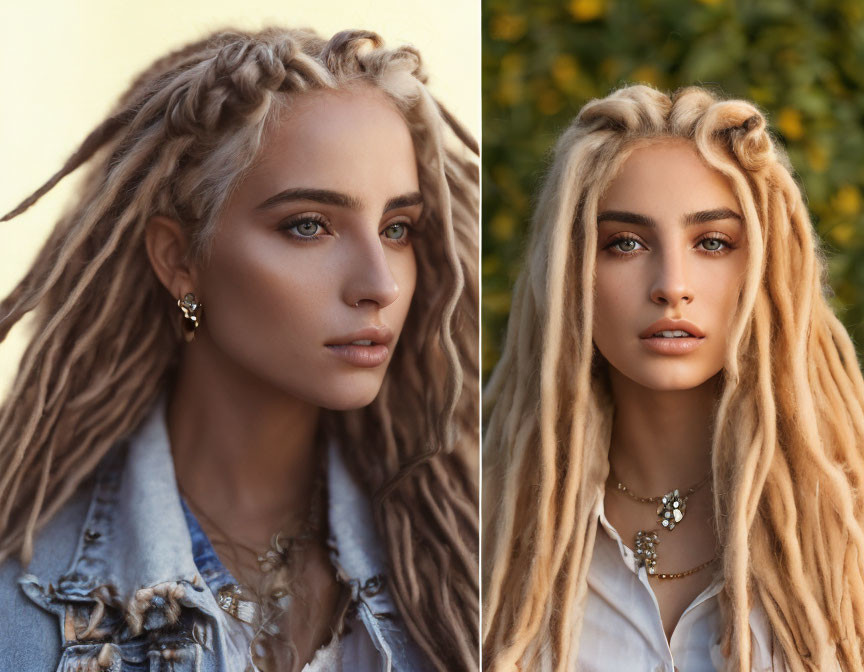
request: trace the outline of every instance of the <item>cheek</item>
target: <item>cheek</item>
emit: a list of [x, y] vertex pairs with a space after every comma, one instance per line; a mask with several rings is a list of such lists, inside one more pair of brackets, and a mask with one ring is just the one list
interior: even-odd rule
[[722, 266], [705, 267], [704, 271], [696, 274], [700, 283], [696, 290], [697, 294], [708, 298], [712, 307], [711, 313], [715, 316], [716, 328], [724, 333], [728, 331], [735, 319], [740, 297], [744, 284], [746, 268], [742, 257]]
[[405, 300], [409, 302], [412, 300], [414, 292], [416, 288], [417, 278], [417, 266], [415, 256], [412, 249], [411, 253], [405, 255], [405, 259], [399, 269], [400, 278], [396, 282], [400, 282], [400, 286], [405, 288], [403, 292]]
[[248, 342], [272, 341], [276, 333], [281, 344], [308, 339], [310, 335], [306, 333], [320, 310], [314, 308], [327, 304], [329, 296], [328, 283], [321, 282], [320, 278], [327, 275], [327, 269], [313, 263], [311, 254], [290, 254], [294, 251], [283, 245], [254, 245], [239, 241], [214, 253], [205, 281], [208, 296], [207, 315], [214, 338], [234, 340], [241, 338]]
[[619, 330], [627, 315], [633, 314], [632, 306], [637, 300], [635, 289], [637, 280], [631, 277], [633, 272], [627, 273], [628, 269], [618, 269], [614, 271], [598, 263], [595, 284], [595, 299], [594, 318], [595, 338], [601, 339], [612, 335]]
[[413, 248], [392, 253], [388, 261], [389, 269], [399, 289], [399, 296], [393, 307], [399, 314], [400, 325], [390, 325], [401, 328], [406, 317], [416, 288], [417, 278], [417, 266], [415, 254]]

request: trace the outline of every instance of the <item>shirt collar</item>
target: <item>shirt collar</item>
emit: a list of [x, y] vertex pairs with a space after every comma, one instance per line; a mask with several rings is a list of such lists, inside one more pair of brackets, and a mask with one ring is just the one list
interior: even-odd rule
[[[605, 509], [604, 502], [605, 490], [600, 488], [595, 506], [595, 514], [600, 527], [608, 538], [617, 544], [623, 563], [634, 573], [639, 575], [645, 571], [639, 568], [634, 551], [626, 546], [618, 531], [609, 521], [605, 515]], [[723, 572], [716, 572], [711, 582], [695, 600], [688, 610], [720, 593], [724, 586]]]
[[166, 583], [177, 583], [190, 588], [184, 601], [212, 612], [216, 602], [208, 599], [193, 559], [190, 537], [178, 494], [165, 417], [165, 394], [158, 398], [147, 417], [132, 435], [115, 446], [99, 466], [90, 505], [70, 569], [57, 581], [58, 593], [69, 599], [86, 599], [97, 586], [109, 586], [119, 599], [128, 604], [140, 589]]
[[[196, 567], [190, 534], [177, 486], [167, 427], [167, 399], [164, 393], [158, 397], [149, 414], [130, 437], [112, 450], [100, 467], [90, 507], [71, 567], [59, 581], [69, 593], [83, 597], [98, 585], [110, 584], [124, 600], [129, 600], [139, 588], [166, 582], [180, 582], [202, 588], [204, 583]], [[344, 578], [361, 586], [380, 582], [386, 570], [386, 555], [377, 537], [369, 499], [349, 472], [336, 441], [328, 443], [327, 490], [329, 499], [330, 545]]]

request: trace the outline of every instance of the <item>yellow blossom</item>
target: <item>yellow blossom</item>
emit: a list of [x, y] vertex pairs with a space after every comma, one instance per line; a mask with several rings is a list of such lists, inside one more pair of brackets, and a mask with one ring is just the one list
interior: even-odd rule
[[777, 119], [777, 126], [786, 138], [793, 141], [801, 139], [804, 135], [804, 128], [801, 114], [799, 110], [789, 107], [784, 107], [779, 111]]
[[526, 32], [526, 18], [523, 16], [505, 13], [496, 15], [492, 18], [490, 28], [490, 34], [493, 39], [510, 42], [514, 42], [521, 38]]
[[579, 74], [579, 68], [577, 62], [573, 56], [569, 54], [560, 54], [555, 59], [552, 66], [552, 76], [559, 88], [565, 91], [572, 91], [577, 78]]
[[569, 5], [570, 14], [579, 22], [587, 22], [598, 18], [604, 14], [606, 7], [606, 0], [570, 0]]
[[511, 106], [520, 102], [522, 98], [523, 88], [520, 80], [506, 80], [501, 82], [496, 92], [496, 97], [500, 103], [506, 106]]
[[854, 228], [850, 222], [846, 221], [833, 227], [830, 232], [833, 239], [838, 243], [842, 245], [846, 245], [851, 241], [854, 236], [855, 232]]
[[498, 212], [493, 217], [489, 224], [489, 229], [495, 239], [502, 241], [507, 241], [511, 239], [515, 231], [516, 225], [515, 219], [509, 214], [505, 212]]
[[859, 189], [852, 185], [841, 186], [831, 199], [831, 205], [836, 214], [842, 216], [856, 216], [861, 210], [861, 195]]

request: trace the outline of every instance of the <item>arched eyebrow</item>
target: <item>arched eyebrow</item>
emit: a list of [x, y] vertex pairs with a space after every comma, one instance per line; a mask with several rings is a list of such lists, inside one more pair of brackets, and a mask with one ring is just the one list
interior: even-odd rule
[[397, 209], [423, 204], [423, 198], [421, 192], [413, 192], [405, 195], [392, 198], [385, 204], [384, 213]]
[[685, 225], [704, 223], [728, 219], [736, 219], [743, 222], [743, 217], [729, 208], [718, 208], [716, 209], [708, 210], [689, 213], [684, 217]]
[[[265, 210], [286, 202], [301, 201], [311, 201], [351, 209], [359, 209], [363, 206], [361, 200], [350, 195], [330, 190], [303, 188], [288, 189], [268, 198], [257, 206], [256, 210]], [[397, 209], [422, 204], [423, 200], [421, 192], [411, 192], [388, 200], [384, 209], [384, 213]]]
[[[713, 209], [688, 213], [684, 217], [684, 223], [685, 227], [703, 223], [728, 219], [743, 221], [743, 217], [729, 208], [717, 208]], [[626, 211], [604, 211], [597, 216], [598, 223], [605, 221], [612, 221], [645, 226], [651, 228], [656, 228], [655, 220], [645, 215]]]
[[346, 194], [329, 190], [304, 188], [287, 189], [272, 196], [256, 206], [256, 210], [265, 210], [283, 203], [304, 200], [353, 209], [359, 209], [361, 205], [360, 200]]

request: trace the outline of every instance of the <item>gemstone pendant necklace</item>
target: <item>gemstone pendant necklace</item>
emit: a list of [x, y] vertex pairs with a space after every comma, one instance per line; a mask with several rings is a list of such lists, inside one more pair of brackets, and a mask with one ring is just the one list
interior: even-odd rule
[[634, 546], [638, 564], [645, 567], [649, 575], [664, 579], [681, 578], [696, 572], [713, 563], [717, 557], [688, 571], [674, 573], [657, 573], [657, 547], [660, 542], [657, 532], [664, 530], [672, 531], [683, 521], [688, 498], [710, 480], [711, 473], [689, 488], [682, 495], [680, 489], [674, 489], [662, 495], [647, 497], [636, 495], [610, 471], [610, 479], [616, 482], [616, 490], [637, 502], [658, 505], [656, 511], [658, 527], [652, 530], [637, 530], [635, 537]]

